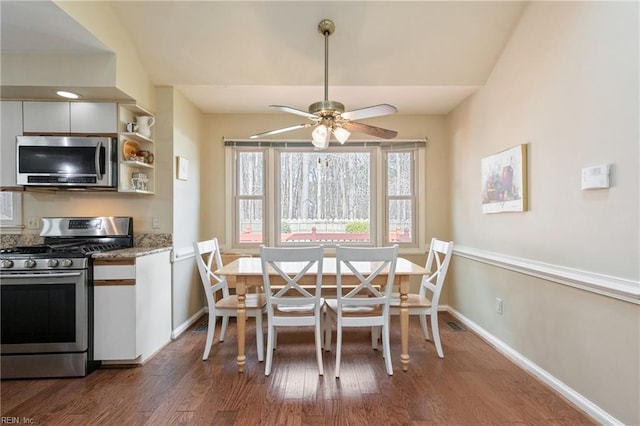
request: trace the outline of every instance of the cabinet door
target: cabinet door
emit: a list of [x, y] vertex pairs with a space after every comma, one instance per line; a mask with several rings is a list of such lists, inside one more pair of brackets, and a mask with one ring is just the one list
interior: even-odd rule
[[137, 341], [144, 362], [171, 341], [172, 321], [171, 271], [170, 252], [166, 251], [136, 258], [136, 296], [138, 301], [136, 326], [137, 330]]
[[18, 101], [2, 101], [0, 106], [1, 116], [1, 135], [0, 144], [1, 164], [0, 185], [4, 187], [16, 186], [16, 136], [22, 135], [22, 102]]
[[101, 361], [118, 360], [133, 360], [141, 355], [136, 342], [136, 285], [103, 285], [94, 287], [94, 358]]
[[70, 133], [101, 133], [117, 133], [117, 105], [113, 103], [81, 102], [72, 102], [70, 105]]
[[24, 122], [24, 132], [51, 133], [68, 133], [70, 130], [70, 109], [69, 102], [23, 102]]

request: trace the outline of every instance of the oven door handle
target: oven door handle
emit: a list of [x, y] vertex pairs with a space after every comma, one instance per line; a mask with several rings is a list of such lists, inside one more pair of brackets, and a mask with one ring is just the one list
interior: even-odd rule
[[95, 157], [95, 165], [97, 178], [98, 180], [102, 180], [103, 176], [100, 171], [101, 170], [100, 165], [101, 167], [100, 160], [100, 154], [101, 150], [104, 146], [102, 142], [98, 142], [96, 146]]
[[44, 278], [42, 277], [51, 278], [57, 278], [74, 277], [81, 276], [82, 272], [57, 273], [53, 273], [45, 272], [46, 273], [34, 274], [9, 274], [2, 277], [6, 279], [13, 278]]

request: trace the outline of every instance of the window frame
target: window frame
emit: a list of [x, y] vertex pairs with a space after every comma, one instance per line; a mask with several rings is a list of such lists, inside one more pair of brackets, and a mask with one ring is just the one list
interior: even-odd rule
[[[232, 218], [232, 244], [234, 248], [257, 248], [261, 243], [266, 245], [269, 240], [269, 211], [267, 207], [268, 181], [269, 172], [268, 161], [268, 150], [264, 148], [244, 147], [237, 147], [232, 150], [233, 154], [233, 162], [231, 170], [233, 170], [232, 188], [233, 199]], [[262, 195], [240, 195], [238, 189], [240, 180], [239, 177], [240, 169], [238, 166], [240, 159], [240, 152], [262, 152], [263, 173], [262, 178]], [[244, 243], [240, 242], [240, 218], [238, 214], [242, 200], [262, 200], [263, 223], [262, 226], [262, 241], [257, 243]]]
[[3, 197], [11, 197], [12, 219], [0, 219], [0, 229], [3, 234], [20, 234], [24, 228], [22, 218], [22, 193], [18, 192], [2, 191], [1, 193]]
[[[278, 171], [276, 164], [277, 153], [284, 151], [314, 151], [308, 141], [283, 141], [225, 140], [225, 169], [232, 171], [226, 175], [225, 184], [226, 200], [234, 200], [226, 204], [226, 214], [233, 226], [226, 226], [226, 241], [232, 242], [230, 249], [238, 252], [255, 253], [261, 244], [276, 246], [281, 246], [279, 225], [280, 203]], [[369, 246], [397, 244], [389, 241], [388, 206], [389, 201], [387, 186], [387, 152], [412, 151], [412, 175], [413, 199], [412, 214], [413, 221], [412, 242], [398, 242], [401, 252], [408, 254], [424, 254], [426, 247], [426, 139], [419, 140], [384, 142], [355, 142], [350, 146], [331, 143], [326, 152], [358, 151], [364, 149], [372, 149], [371, 159], [376, 169], [372, 171], [371, 216], [371, 241], [364, 244]], [[237, 156], [238, 151], [263, 152], [264, 169], [263, 220], [263, 241], [259, 243], [239, 243], [239, 233], [238, 198], [236, 188], [238, 183]], [[330, 252], [337, 243], [323, 242]], [[283, 244], [286, 246], [308, 245], [308, 242]]]
[[[378, 193], [377, 189], [379, 185], [376, 178], [378, 173], [373, 173], [379, 163], [378, 156], [375, 148], [371, 147], [354, 147], [343, 146], [339, 147], [329, 147], [321, 153], [346, 153], [367, 152], [369, 156], [370, 196], [369, 214], [370, 232], [370, 240], [366, 242], [348, 242], [352, 246], [375, 246], [379, 238], [377, 230], [379, 229], [378, 220], [379, 216], [377, 207]], [[281, 218], [281, 194], [279, 180], [275, 178], [280, 175], [281, 169], [280, 153], [287, 152], [306, 152], [310, 153], [317, 152], [311, 147], [295, 147], [291, 148], [283, 147], [274, 147], [274, 171], [273, 175], [274, 181], [273, 190], [275, 202], [273, 220], [270, 225], [274, 227], [274, 239], [272, 240], [276, 246], [292, 247], [299, 246], [308, 246], [310, 242], [283, 242], [281, 239], [281, 234], [276, 223], [276, 218]], [[327, 247], [334, 247], [341, 242], [327, 241], [321, 243]]]
[[[383, 218], [384, 224], [383, 228], [385, 231], [383, 235], [383, 241], [385, 245], [398, 244], [402, 247], [419, 247], [418, 237], [419, 231], [418, 226], [419, 210], [417, 193], [419, 185], [418, 164], [417, 166], [418, 149], [414, 148], [394, 149], [382, 149], [384, 167], [381, 168], [384, 176], [383, 194], [384, 204]], [[387, 184], [389, 176], [389, 154], [396, 154], [399, 153], [410, 153], [410, 195], [389, 195], [389, 188]], [[407, 200], [411, 201], [411, 213], [412, 217], [410, 234], [412, 238], [410, 242], [406, 242], [390, 241], [389, 237], [391, 230], [389, 226], [389, 220], [390, 202], [397, 200]]]

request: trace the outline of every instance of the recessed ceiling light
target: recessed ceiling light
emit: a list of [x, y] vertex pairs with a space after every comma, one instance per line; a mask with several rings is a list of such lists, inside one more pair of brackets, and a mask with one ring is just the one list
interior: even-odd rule
[[80, 98], [80, 95], [71, 92], [65, 91], [56, 91], [57, 95], [62, 97], [72, 99], [76, 99]]

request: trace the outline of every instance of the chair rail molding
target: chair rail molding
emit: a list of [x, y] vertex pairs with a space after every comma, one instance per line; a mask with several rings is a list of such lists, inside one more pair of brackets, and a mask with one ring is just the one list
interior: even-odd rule
[[453, 254], [460, 257], [506, 269], [591, 292], [640, 305], [640, 281], [636, 281], [589, 272], [541, 262], [501, 254], [463, 246], [455, 246]]

